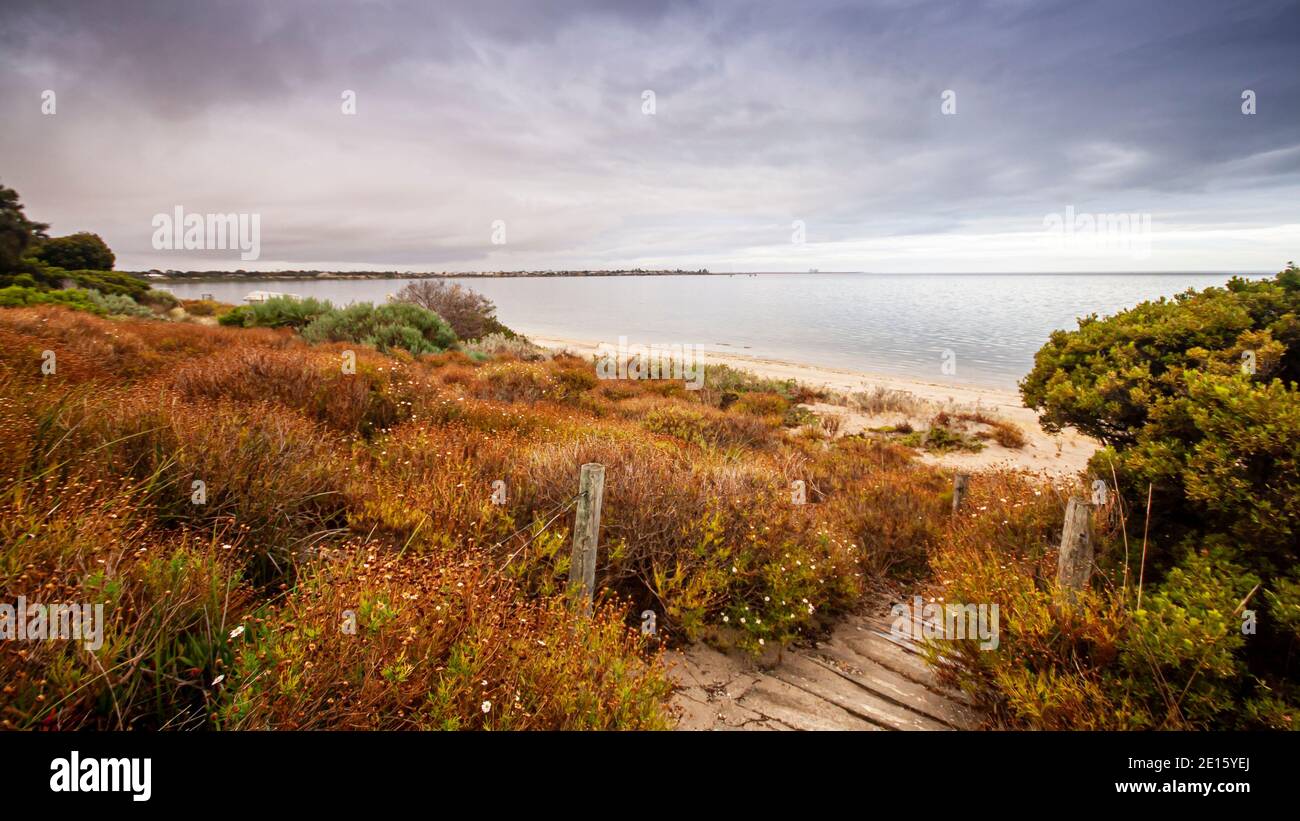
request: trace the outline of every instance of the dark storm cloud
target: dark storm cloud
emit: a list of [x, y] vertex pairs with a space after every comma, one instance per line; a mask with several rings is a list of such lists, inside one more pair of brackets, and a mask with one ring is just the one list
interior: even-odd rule
[[[99, 230], [128, 265], [242, 267], [217, 251], [186, 257], [153, 251], [149, 218], [178, 204], [195, 211], [250, 211], [263, 214], [263, 265], [515, 268], [651, 264], [745, 268], [936, 269], [1079, 267], [1077, 261], [1044, 254], [1034, 238], [1046, 214], [1065, 209], [1151, 213], [1170, 241], [1145, 267], [1278, 267], [1298, 236], [1293, 204], [1300, 185], [1300, 5], [1290, 2], [1237, 5], [1208, 2], [866, 2], [862, 3], [321, 3], [8, 3], [0, 36], [3, 177], [55, 231]], [[58, 92], [58, 115], [40, 115], [43, 89]], [[357, 92], [357, 116], [340, 115], [342, 90]], [[957, 115], [940, 114], [940, 93], [956, 91]], [[1245, 88], [1258, 94], [1258, 114], [1240, 113]], [[507, 225], [507, 245], [490, 244], [492, 221]], [[791, 246], [794, 220], [805, 222], [808, 245]], [[655, 92], [655, 115], [642, 114], [642, 91]], [[1135, 267], [1124, 258], [1085, 267]]]

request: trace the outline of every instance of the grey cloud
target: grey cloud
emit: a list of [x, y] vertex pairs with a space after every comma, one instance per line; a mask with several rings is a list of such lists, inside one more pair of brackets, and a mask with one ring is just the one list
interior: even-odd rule
[[[159, 258], [149, 245], [149, 215], [179, 204], [195, 210], [250, 210], [264, 214], [263, 259], [291, 263], [463, 268], [561, 266], [651, 258], [691, 268], [696, 257], [760, 259], [753, 249], [788, 244], [790, 220], [807, 220], [810, 240], [830, 245], [899, 237], [1032, 230], [1046, 213], [1066, 207], [1153, 211], [1196, 226], [1231, 221], [1246, 212], [1262, 227], [1296, 222], [1285, 206], [1300, 188], [1300, 7], [1293, 3], [1120, 2], [606, 3], [329, 3], [296, 1], [281, 3], [9, 3], [0, 44], [3, 182], [20, 189], [32, 213], [63, 230], [98, 229], [129, 267]], [[42, 118], [38, 93], [48, 87], [60, 93], [60, 114]], [[511, 241], [503, 249], [487, 242], [492, 220], [506, 219]], [[338, 113], [342, 88], [358, 93], [357, 117]], [[1240, 115], [1242, 89], [1257, 91], [1259, 114]], [[957, 91], [958, 116], [939, 113], [939, 94]], [[657, 94], [655, 116], [640, 113], [644, 88]], [[165, 266], [214, 265], [217, 254]]]

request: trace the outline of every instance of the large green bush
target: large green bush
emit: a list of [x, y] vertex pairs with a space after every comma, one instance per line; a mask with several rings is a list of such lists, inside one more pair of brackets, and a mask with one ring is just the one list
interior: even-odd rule
[[391, 348], [402, 348], [413, 354], [436, 353], [451, 347], [457, 340], [452, 328], [435, 313], [409, 303], [393, 302], [376, 306], [369, 303], [359, 303], [323, 314], [302, 330], [303, 337], [312, 342], [358, 342], [371, 345], [383, 352]]
[[1148, 486], [1152, 495], [1150, 529], [1155, 549], [1151, 557], [1158, 568], [1174, 562], [1180, 541], [1206, 534], [1225, 534], [1242, 541], [1242, 563], [1270, 577], [1295, 560], [1300, 523], [1300, 410], [1296, 384], [1300, 377], [1300, 270], [1293, 265], [1270, 280], [1248, 281], [1235, 278], [1225, 287], [1183, 294], [1174, 299], [1144, 303], [1107, 319], [1084, 318], [1076, 331], [1054, 333], [1020, 387], [1027, 405], [1040, 410], [1043, 426], [1053, 431], [1070, 424], [1108, 444], [1092, 460], [1093, 475], [1109, 480], [1113, 472], [1133, 509], [1145, 510]]
[[1103, 320], [1094, 315], [1081, 319], [1077, 331], [1055, 331], [1046, 345], [1035, 355], [1035, 366], [1020, 385], [1026, 404], [1042, 411], [1041, 422], [1049, 431], [1070, 425], [1107, 443], [1122, 447], [1135, 443], [1149, 417], [1168, 398], [1186, 394], [1183, 376], [1188, 370], [1233, 375], [1253, 356], [1256, 382], [1276, 377], [1288, 383], [1300, 380], [1300, 271], [1293, 263], [1273, 279], [1250, 281], [1235, 277], [1225, 287], [1186, 292], [1172, 299], [1147, 302]]
[[[1213, 633], [1214, 661], [1205, 660], [1193, 693], [1205, 697], [1200, 713], [1204, 721], [1223, 724], [1225, 712], [1275, 726], [1287, 705], [1300, 702], [1291, 650], [1300, 638], [1300, 575], [1300, 346], [1300, 270], [1293, 264], [1270, 280], [1233, 279], [1225, 286], [1142, 304], [1109, 318], [1082, 318], [1078, 330], [1056, 332], [1036, 357], [1034, 370], [1020, 383], [1023, 397], [1049, 431], [1072, 425], [1107, 444], [1090, 461], [1092, 475], [1116, 483], [1126, 510], [1129, 542], [1148, 544], [1145, 551], [1102, 550], [1100, 562], [1111, 578], [1145, 578], [1149, 596], [1135, 626], [1148, 648], [1184, 646], [1183, 658], [1142, 662], [1147, 669], [1193, 662], [1212, 639], [1190, 635], [1166, 642], [1177, 631], [1165, 616], [1181, 612], [1171, 603], [1196, 600], [1201, 613], [1190, 624], [1191, 633]], [[1257, 633], [1242, 636], [1246, 610], [1258, 611]]]

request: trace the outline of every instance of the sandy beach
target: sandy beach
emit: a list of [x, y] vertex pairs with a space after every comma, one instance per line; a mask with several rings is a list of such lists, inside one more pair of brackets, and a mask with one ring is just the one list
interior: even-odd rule
[[[796, 381], [809, 386], [846, 394], [883, 388], [915, 396], [922, 408], [908, 414], [897, 411], [869, 414], [838, 405], [820, 403], [808, 406], [820, 415], [834, 414], [841, 417], [840, 436], [905, 421], [919, 429], [927, 427], [934, 414], [940, 411], [980, 410], [1015, 423], [1028, 440], [1023, 448], [1009, 449], [990, 441], [982, 451], [940, 454], [922, 453], [923, 460], [972, 471], [1001, 468], [1021, 469], [1052, 478], [1064, 478], [1081, 472], [1100, 444], [1070, 428], [1058, 435], [1049, 434], [1039, 426], [1035, 412], [1025, 407], [1016, 391], [956, 383], [932, 382], [885, 374], [873, 373], [741, 354], [702, 352], [700, 358], [704, 365], [719, 364], [748, 371], [767, 378]], [[586, 357], [594, 355], [605, 340], [587, 340], [530, 335], [532, 342], [552, 350], [567, 350]], [[618, 340], [607, 340], [615, 346]]]

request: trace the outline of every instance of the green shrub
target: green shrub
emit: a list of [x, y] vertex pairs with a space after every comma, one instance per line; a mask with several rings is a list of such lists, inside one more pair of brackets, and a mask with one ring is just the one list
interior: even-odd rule
[[456, 337], [450, 326], [434, 313], [409, 303], [393, 302], [376, 306], [370, 303], [358, 303], [322, 314], [303, 329], [302, 336], [310, 342], [357, 342], [367, 344], [385, 352], [392, 348], [401, 348], [415, 355], [441, 352], [456, 343]]
[[234, 308], [217, 318], [220, 325], [234, 327], [247, 327], [251, 320], [252, 312], [250, 307], [246, 305], [241, 305]]
[[923, 447], [927, 450], [937, 452], [961, 451], [980, 452], [984, 446], [982, 442], [961, 432], [940, 424], [934, 424], [926, 432], [921, 441]]
[[1069, 424], [1100, 438], [1110, 446], [1092, 457], [1091, 472], [1102, 477], [1116, 476], [1131, 508], [1144, 510], [1149, 486], [1152, 498], [1149, 531], [1153, 548], [1150, 558], [1158, 571], [1177, 561], [1183, 541], [1221, 533], [1237, 541], [1237, 560], [1269, 579], [1296, 561], [1300, 521], [1300, 400], [1295, 381], [1300, 375], [1300, 270], [1293, 266], [1270, 280], [1250, 282], [1234, 278], [1227, 287], [1183, 294], [1174, 300], [1145, 303], [1108, 319], [1085, 318], [1076, 332], [1057, 332], [1037, 356], [1035, 368], [1021, 385], [1026, 402], [1042, 411], [1043, 426], [1053, 430]]
[[12, 286], [35, 289], [42, 285], [29, 273], [12, 274], [0, 275], [0, 287], [8, 287]]
[[120, 294], [105, 294], [94, 290], [86, 291], [88, 300], [94, 305], [101, 309], [103, 313], [107, 315], [128, 316], [146, 318], [152, 318], [156, 316], [150, 309], [139, 304], [129, 296]]
[[99, 314], [105, 313], [104, 309], [91, 301], [90, 292], [78, 289], [71, 289], [56, 291], [43, 291], [32, 288], [17, 286], [12, 286], [0, 289], [0, 307], [22, 307], [45, 304], [63, 305], [78, 310]]
[[[1274, 278], [1257, 282], [1234, 278], [1225, 286], [1142, 304], [1109, 318], [1086, 317], [1075, 331], [1054, 333], [1020, 387], [1027, 405], [1040, 410], [1043, 427], [1055, 431], [1068, 424], [1107, 443], [1089, 462], [1092, 475], [1117, 481], [1128, 532], [1114, 537], [1145, 545], [1142, 551], [1103, 548], [1098, 564], [1111, 579], [1143, 577], [1156, 591], [1133, 616], [1152, 653], [1136, 665], [1120, 658], [1129, 675], [1127, 692], [1193, 726], [1228, 726], [1232, 721], [1277, 726], [1300, 699], [1290, 650], [1297, 636], [1287, 616], [1295, 601], [1294, 570], [1300, 557], [1300, 270], [1293, 264]], [[1240, 615], [1232, 609], [1258, 583], [1254, 605], [1276, 615], [1258, 621], [1258, 634], [1242, 638]], [[1160, 686], [1193, 663], [1200, 672], [1176, 702]], [[1097, 685], [1105, 689], [1118, 671], [1108, 668]], [[1129, 596], [1115, 596], [1120, 611], [1134, 603]], [[1203, 555], [1214, 556], [1213, 573], [1204, 567]], [[1205, 611], [1186, 618], [1180, 608]], [[1186, 660], [1171, 655], [1183, 648], [1190, 654]]]
[[1105, 442], [1121, 447], [1134, 444], [1152, 413], [1158, 413], [1162, 399], [1186, 395], [1182, 377], [1189, 369], [1229, 375], [1242, 370], [1243, 356], [1254, 358], [1257, 382], [1277, 378], [1289, 383], [1300, 379], [1300, 271], [1292, 264], [1272, 280], [1252, 281], [1234, 278], [1224, 287], [1183, 293], [1173, 299], [1147, 302], [1103, 320], [1093, 315], [1079, 320], [1077, 331], [1055, 331], [1046, 345], [1036, 354], [1034, 367], [1020, 385], [1027, 406], [1040, 410], [1043, 426], [1053, 432], [1070, 425]]
[[181, 306], [181, 300], [177, 298], [174, 294], [164, 290], [157, 290], [151, 288], [141, 295], [134, 298], [140, 304], [164, 310], [168, 310]]
[[107, 294], [128, 296], [137, 301], [151, 290], [147, 283], [131, 275], [119, 272], [103, 270], [62, 270], [52, 267], [49, 274], [72, 281], [78, 287], [95, 290]]
[[265, 301], [238, 307], [219, 318], [219, 323], [229, 326], [256, 327], [290, 327], [301, 330], [321, 316], [334, 310], [330, 302], [313, 298], [273, 297]]

